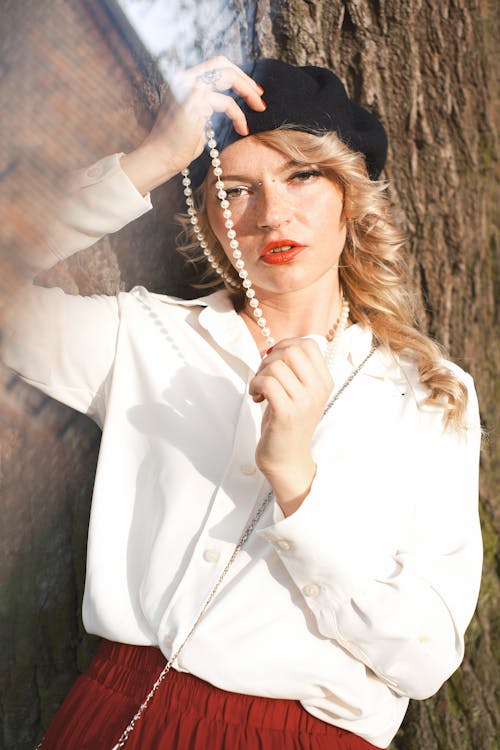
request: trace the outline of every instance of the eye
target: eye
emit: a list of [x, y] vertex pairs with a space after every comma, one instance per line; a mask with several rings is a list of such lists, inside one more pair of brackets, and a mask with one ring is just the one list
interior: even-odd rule
[[241, 186], [230, 188], [225, 188], [228, 198], [230, 199], [242, 197], [244, 195], [248, 192], [248, 188]]
[[292, 180], [296, 180], [300, 182], [305, 182], [312, 181], [314, 178], [322, 176], [322, 172], [317, 169], [311, 168], [301, 170], [292, 174], [291, 177]]

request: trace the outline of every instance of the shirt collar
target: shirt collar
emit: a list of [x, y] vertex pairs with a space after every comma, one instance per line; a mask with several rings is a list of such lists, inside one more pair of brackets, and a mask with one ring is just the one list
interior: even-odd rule
[[[172, 300], [177, 304], [189, 307], [196, 306], [203, 308], [198, 319], [200, 324], [220, 347], [243, 361], [255, 372], [260, 365], [261, 357], [257, 346], [247, 326], [235, 310], [229, 294], [226, 290], [220, 290], [206, 296], [188, 300], [166, 297], [161, 295], [164, 300]], [[338, 361], [343, 360], [352, 368], [356, 368], [369, 353], [373, 339], [370, 328], [361, 324], [353, 324], [344, 332], [337, 351]], [[397, 381], [402, 379], [401, 369], [397, 356], [384, 347], [379, 346], [363, 367], [363, 374], [379, 378], [386, 378]], [[326, 345], [325, 337], [315, 335], [310, 337], [315, 339], [323, 350]]]
[[[346, 330], [339, 347], [339, 358], [343, 356], [349, 363], [352, 368], [359, 366], [368, 355], [373, 343], [373, 335], [371, 329], [360, 324], [354, 324]], [[397, 382], [404, 379], [398, 356], [385, 347], [379, 344], [373, 354], [363, 366], [362, 373], [372, 377], [391, 380]]]
[[186, 300], [165, 295], [153, 295], [164, 302], [172, 302], [183, 307], [203, 307], [198, 318], [199, 325], [206, 330], [218, 346], [242, 360], [252, 371], [256, 372], [261, 362], [260, 352], [249, 330], [241, 317], [236, 313], [228, 291], [223, 289], [202, 297]]
[[199, 323], [212, 337], [217, 344], [246, 363], [252, 371], [256, 372], [261, 362], [260, 352], [247, 326], [234, 309], [229, 293], [225, 289], [199, 299], [199, 303], [205, 306], [199, 316]]

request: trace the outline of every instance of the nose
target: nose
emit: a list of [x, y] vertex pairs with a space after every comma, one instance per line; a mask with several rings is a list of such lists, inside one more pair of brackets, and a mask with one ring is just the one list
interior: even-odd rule
[[256, 205], [257, 221], [259, 228], [264, 229], [278, 229], [290, 223], [293, 217], [294, 208], [284, 187], [276, 183], [272, 183], [268, 185], [262, 185], [259, 190], [259, 197]]

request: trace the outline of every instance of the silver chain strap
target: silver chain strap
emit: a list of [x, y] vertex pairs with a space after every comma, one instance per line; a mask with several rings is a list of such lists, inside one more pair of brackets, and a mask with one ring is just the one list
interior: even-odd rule
[[[170, 657], [142, 703], [114, 746], [111, 750], [119, 750], [124, 747], [137, 723], [141, 718], [158, 689], [194, 632], [216, 595], [230, 568], [257, 525], [271, 501], [274, 492], [270, 490], [264, 499], [253, 517], [245, 528], [228, 561], [202, 606], [190, 630], [180, 645]], [[373, 343], [368, 354], [347, 378], [325, 407], [321, 419], [325, 416], [376, 350], [376, 344]], [[39, 750], [43, 744], [43, 739], [35, 749]]]
[[255, 515], [245, 529], [234, 549], [232, 554], [211, 591], [205, 601], [190, 630], [183, 641], [177, 649], [171, 656], [143, 702], [116, 744], [113, 746], [112, 750], [118, 750], [124, 747], [137, 722], [141, 717], [158, 688], [165, 678], [186, 644], [191, 637], [214, 598], [230, 568], [238, 555], [243, 546], [246, 542], [272, 499], [273, 493], [271, 490], [266, 496], [259, 507]]

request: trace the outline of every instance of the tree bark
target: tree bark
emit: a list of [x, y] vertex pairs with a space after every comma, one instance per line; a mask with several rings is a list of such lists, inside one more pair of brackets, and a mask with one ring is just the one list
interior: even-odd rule
[[499, 257], [494, 220], [498, 220], [496, 155], [494, 133], [496, 93], [490, 67], [496, 51], [492, 29], [498, 28], [498, 6], [469, 0], [411, 0], [403, 3], [396, 0], [288, 0], [257, 0], [254, 49], [261, 55], [279, 57], [291, 63], [328, 65], [345, 81], [352, 97], [378, 113], [388, 132], [390, 147], [385, 176], [391, 185], [391, 196], [409, 236], [409, 262], [418, 301], [420, 325], [447, 348], [452, 359], [474, 374], [486, 433], [482, 456], [481, 509], [486, 551], [483, 584], [478, 609], [468, 631], [466, 655], [461, 667], [432, 700], [413, 702], [393, 746], [394, 750], [486, 750], [498, 746], [498, 704], [494, 696], [499, 683], [498, 658], [500, 651], [498, 616], [500, 590], [496, 546], [499, 530], [499, 507], [494, 487], [498, 486], [499, 446], [495, 431], [498, 409], [498, 311]]
[[[495, 94], [490, 66], [496, 45], [492, 30], [498, 27], [498, 10], [493, 2], [466, 0], [230, 0], [225, 9], [235, 17], [230, 35], [216, 26], [201, 28], [203, 51], [225, 53], [237, 60], [257, 55], [279, 57], [291, 63], [329, 65], [345, 82], [352, 96], [379, 114], [389, 134], [390, 150], [386, 172], [393, 202], [409, 237], [408, 256], [422, 327], [447, 347], [452, 358], [475, 376], [486, 434], [482, 456], [481, 509], [486, 548], [483, 586], [477, 612], [468, 631], [466, 656], [463, 665], [432, 700], [412, 704], [392, 750], [490, 750], [496, 748], [499, 711], [494, 695], [500, 679], [496, 656], [500, 651], [498, 620], [500, 588], [496, 542], [500, 528], [500, 509], [493, 490], [500, 474], [496, 424], [499, 321], [495, 305], [500, 284], [494, 192], [498, 179], [494, 136]], [[0, 750], [31, 750], [76, 676], [86, 667], [96, 642], [84, 633], [79, 619], [84, 573], [85, 539], [99, 434], [89, 421], [42, 397], [2, 369], [0, 389], [0, 487], [2, 494], [0, 629], [2, 728]], [[0, 179], [11, 189], [5, 221], [10, 248], [20, 249], [39, 232], [45, 205], [61, 171], [136, 144], [149, 124], [157, 99], [157, 80], [142, 73], [132, 80], [101, 51], [103, 15], [95, 23], [97, 2], [50, 0], [16, 2], [7, 0], [4, 15], [11, 31], [3, 46], [1, 61], [11, 101], [20, 100], [2, 159]], [[155, 213], [42, 276], [43, 283], [58, 285], [73, 293], [114, 292], [140, 283], [156, 291], [194, 296], [183, 268], [172, 253], [172, 212], [180, 206], [170, 185], [157, 191]], [[62, 53], [63, 38], [73, 26], [96, 52], [95, 68], [85, 68], [85, 77], [96, 81], [87, 98], [83, 80], [72, 90], [63, 89], [74, 45]], [[45, 98], [37, 100], [37, 87], [27, 85], [46, 66]], [[122, 132], [107, 125], [111, 112], [128, 127]], [[51, 124], [33, 140], [33, 121]], [[99, 88], [111, 75], [114, 87], [98, 98]], [[106, 35], [106, 49], [120, 42]], [[24, 84], [19, 89], [15, 76], [20, 69]], [[19, 204], [30, 206], [21, 218]], [[92, 126], [96, 139], [87, 138]]]

